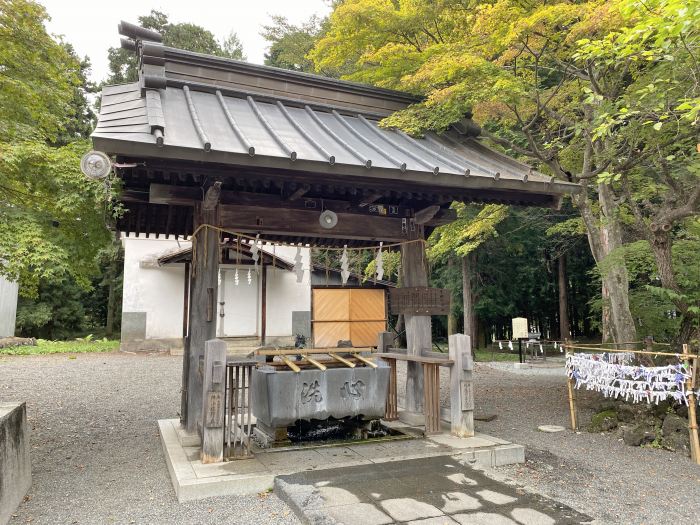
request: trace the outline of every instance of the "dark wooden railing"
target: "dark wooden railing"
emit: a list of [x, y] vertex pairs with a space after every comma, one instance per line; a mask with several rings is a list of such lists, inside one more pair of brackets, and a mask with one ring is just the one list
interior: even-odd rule
[[247, 458], [251, 456], [251, 438], [253, 430], [252, 415], [252, 371], [256, 364], [256, 360], [228, 357], [226, 367], [226, 373], [224, 431], [224, 458], [229, 459], [236, 459]]

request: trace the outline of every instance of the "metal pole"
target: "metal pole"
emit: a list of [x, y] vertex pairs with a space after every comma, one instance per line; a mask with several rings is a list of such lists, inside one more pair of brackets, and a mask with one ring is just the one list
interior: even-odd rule
[[523, 363], [522, 346], [522, 338], [518, 338], [518, 343], [519, 361], [521, 363]]

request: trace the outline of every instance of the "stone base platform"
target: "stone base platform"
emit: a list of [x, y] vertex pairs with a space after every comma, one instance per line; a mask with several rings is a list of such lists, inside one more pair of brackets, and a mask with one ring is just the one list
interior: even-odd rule
[[487, 468], [524, 462], [524, 447], [496, 438], [478, 433], [472, 438], [458, 438], [450, 435], [448, 431], [423, 439], [421, 427], [412, 424], [405, 416], [402, 421], [383, 423], [403, 432], [408, 436], [402, 439], [366, 442], [354, 444], [342, 443], [335, 445], [309, 445], [272, 449], [257, 449], [253, 458], [214, 464], [202, 464], [199, 458], [200, 450], [197, 438], [182, 431], [179, 420], [175, 419], [158, 421], [161, 438], [168, 468], [177, 497], [180, 502], [225, 495], [255, 494], [272, 489], [277, 476], [294, 474], [300, 472], [386, 463], [405, 460], [444, 456], [450, 456], [468, 466]]

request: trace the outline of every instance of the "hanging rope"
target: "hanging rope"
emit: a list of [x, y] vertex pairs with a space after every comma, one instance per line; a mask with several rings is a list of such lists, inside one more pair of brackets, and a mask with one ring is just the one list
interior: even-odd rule
[[[281, 241], [274, 241], [260, 238], [259, 234], [255, 236], [249, 235], [231, 230], [208, 224], [200, 224], [191, 235], [192, 249], [192, 276], [196, 278], [196, 262], [198, 255], [197, 253], [196, 242], [198, 236], [202, 231], [206, 234], [211, 230], [220, 233], [224, 233], [236, 236], [238, 245], [237, 250], [238, 254], [237, 259], [240, 264], [240, 255], [241, 243], [243, 239], [257, 243], [269, 244], [273, 246], [273, 252], [275, 246], [289, 246], [297, 248], [301, 245], [297, 243], [289, 243]], [[361, 251], [373, 251], [377, 250], [377, 245], [352, 247], [345, 245], [342, 248], [338, 247], [323, 248], [328, 251], [340, 251], [346, 253], [350, 251], [360, 252]], [[386, 244], [380, 243], [383, 250], [399, 247], [415, 243], [420, 243], [427, 247], [427, 240], [420, 238]], [[204, 245], [205, 269], [207, 264], [208, 244], [206, 241]], [[425, 264], [425, 250], [421, 250], [422, 263]], [[273, 266], [274, 264], [274, 254], [273, 256]]]

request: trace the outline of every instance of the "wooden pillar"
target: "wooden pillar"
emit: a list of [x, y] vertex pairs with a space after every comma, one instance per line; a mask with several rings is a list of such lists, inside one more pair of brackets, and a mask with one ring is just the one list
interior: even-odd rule
[[[402, 285], [406, 287], [428, 286], [427, 263], [427, 256], [425, 252], [425, 245], [422, 241], [402, 245], [402, 272], [403, 276]], [[431, 317], [405, 314], [405, 319], [407, 346], [407, 355], [420, 356], [423, 350], [432, 351]], [[406, 409], [410, 412], [421, 412], [423, 403], [423, 370], [419, 363], [407, 362]], [[423, 226], [415, 224], [414, 238], [423, 239]]]
[[461, 334], [449, 335], [449, 357], [454, 363], [450, 371], [450, 388], [451, 434], [460, 437], [470, 437], [474, 435], [474, 418], [473, 373], [473, 364], [471, 348], [471, 337]]
[[189, 348], [187, 343], [189, 308], [190, 278], [190, 263], [185, 261], [184, 272], [184, 287], [183, 310], [183, 325], [182, 329], [183, 345], [183, 365], [181, 385], [181, 398], [180, 421], [181, 425], [186, 425], [187, 405], [187, 387], [189, 372]]
[[[198, 431], [198, 425], [201, 420], [204, 346], [206, 341], [216, 337], [216, 306], [219, 258], [219, 233], [212, 229], [204, 229], [199, 231], [193, 243], [195, 255], [191, 268], [189, 316], [189, 327], [185, 355], [188, 362], [187, 394], [187, 411], [184, 424], [189, 432]], [[194, 218], [195, 230], [202, 224], [218, 225], [218, 208], [206, 209], [199, 202], [194, 209]]]
[[261, 344], [263, 347], [266, 343], [266, 336], [267, 314], [267, 270], [268, 266], [261, 263], [261, 328], [260, 332]]
[[378, 335], [378, 339], [377, 352], [381, 353], [385, 353], [390, 351], [390, 347], [393, 346], [394, 338], [393, 334], [390, 332], [380, 332]]
[[205, 341], [202, 394], [203, 406], [201, 418], [202, 438], [201, 463], [214, 463], [223, 461], [224, 437], [224, 411], [226, 356], [227, 347], [224, 341], [217, 339]]

